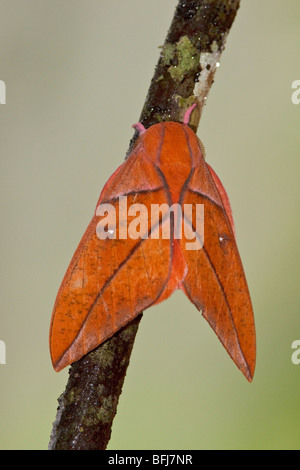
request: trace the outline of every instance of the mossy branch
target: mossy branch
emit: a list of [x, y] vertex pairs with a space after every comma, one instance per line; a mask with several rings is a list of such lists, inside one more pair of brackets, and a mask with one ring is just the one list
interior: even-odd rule
[[[157, 65], [140, 118], [141, 122], [146, 128], [162, 120], [182, 121], [185, 110], [194, 102], [199, 103], [189, 124], [196, 132], [202, 111], [224, 48], [226, 39], [240, 4], [240, 0], [180, 0], [178, 4]], [[142, 314], [111, 338], [70, 367], [68, 384], [65, 391], [59, 399], [59, 405], [49, 444], [49, 450], [105, 450], [109, 441], [112, 424], [116, 411], [137, 330]], [[130, 144], [130, 149], [137, 136], [134, 135]]]

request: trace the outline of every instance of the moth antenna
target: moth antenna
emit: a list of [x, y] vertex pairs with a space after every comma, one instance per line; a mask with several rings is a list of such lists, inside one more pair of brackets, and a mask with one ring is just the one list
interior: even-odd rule
[[196, 107], [197, 103], [194, 103], [194, 104], [190, 106], [187, 110], [184, 115], [183, 122], [183, 124], [188, 125], [189, 123], [191, 114], [194, 108]]
[[137, 123], [132, 125], [132, 127], [136, 129], [139, 133], [140, 135], [144, 134], [146, 130], [144, 126], [139, 122]]

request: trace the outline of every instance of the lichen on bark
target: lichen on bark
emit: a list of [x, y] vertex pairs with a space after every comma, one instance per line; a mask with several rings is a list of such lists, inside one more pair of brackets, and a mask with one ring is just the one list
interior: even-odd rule
[[[217, 63], [225, 46], [227, 36], [239, 7], [240, 0], [211, 0], [199, 1], [180, 0], [177, 6], [173, 20], [164, 44], [161, 49], [161, 53], [149, 90], [140, 118], [141, 122], [146, 128], [154, 124], [165, 120], [182, 121], [186, 108], [196, 101], [198, 102], [197, 112], [190, 126], [196, 131], [209, 90], [212, 85]], [[209, 72], [203, 68], [203, 54], [211, 54], [211, 67]], [[215, 65], [212, 59], [215, 58]]]

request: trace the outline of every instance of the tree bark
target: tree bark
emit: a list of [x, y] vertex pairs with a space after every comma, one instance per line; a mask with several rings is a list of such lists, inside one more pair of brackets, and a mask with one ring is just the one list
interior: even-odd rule
[[[229, 32], [240, 4], [240, 0], [180, 0], [163, 46], [139, 121], [147, 128], [155, 123], [168, 120], [181, 122], [186, 109], [196, 101], [198, 105], [189, 124], [196, 133], [203, 109]], [[137, 330], [142, 314], [137, 318], [97, 348], [72, 365], [69, 371], [69, 380], [65, 391], [59, 399], [59, 405], [49, 444], [49, 450], [105, 450], [111, 435], [111, 427], [116, 411]], [[137, 136], [136, 132], [129, 145], [129, 152]]]

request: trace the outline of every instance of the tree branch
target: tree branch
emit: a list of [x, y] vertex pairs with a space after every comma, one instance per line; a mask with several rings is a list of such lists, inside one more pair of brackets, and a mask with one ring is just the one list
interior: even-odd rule
[[[198, 105], [192, 116], [191, 127], [196, 131], [208, 93], [211, 88], [228, 33], [231, 27], [240, 4], [240, 0], [180, 0], [177, 7], [156, 68], [141, 115], [140, 120], [146, 128], [162, 120], [182, 121], [185, 110], [196, 101]], [[65, 391], [59, 399], [59, 405], [49, 444], [49, 450], [105, 450], [109, 441], [112, 424], [116, 411], [137, 330], [142, 314], [111, 338], [70, 367], [68, 384]], [[130, 144], [130, 149], [138, 135], [134, 134]]]

